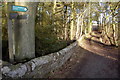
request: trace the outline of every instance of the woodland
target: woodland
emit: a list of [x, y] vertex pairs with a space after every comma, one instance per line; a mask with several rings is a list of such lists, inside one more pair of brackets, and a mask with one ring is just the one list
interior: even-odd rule
[[[35, 1], [33, 5], [29, 5], [31, 6], [38, 5], [34, 8], [36, 8], [36, 12], [34, 12], [35, 20], [33, 21], [31, 21], [35, 23], [34, 29], [35, 31], [35, 57], [43, 56], [51, 53], [56, 52], [64, 48], [80, 38], [81, 36], [86, 35], [90, 35], [86, 37], [92, 38], [93, 36], [91, 35], [97, 33], [98, 39], [97, 37], [93, 40], [99, 40], [99, 42], [104, 44], [106, 45], [118, 47], [120, 42], [119, 37], [120, 37], [119, 33], [120, 15], [120, 2], [56, 2], [56, 0], [53, 1], [55, 2], [40, 2], [35, 3]], [[2, 48], [3, 54], [2, 56], [3, 60], [8, 61], [9, 61], [8, 38], [8, 28], [7, 30], [8, 22], [8, 14], [9, 10], [8, 9], [9, 5], [16, 4], [13, 2], [3, 2], [1, 6], [0, 4], [0, 7], [2, 7], [2, 16], [0, 19], [2, 19]], [[26, 26], [30, 26], [32, 25], [28, 25]]]

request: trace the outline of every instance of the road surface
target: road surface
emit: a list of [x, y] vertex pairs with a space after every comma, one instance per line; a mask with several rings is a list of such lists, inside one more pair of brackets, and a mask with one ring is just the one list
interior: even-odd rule
[[106, 46], [100, 45], [99, 44], [94, 42], [90, 43], [90, 42], [86, 40], [85, 42], [80, 42], [79, 45], [81, 46], [77, 46], [74, 50], [73, 56], [61, 67], [58, 69], [51, 72], [47, 75], [46, 76], [46, 77], [51, 78], [118, 78], [120, 76], [118, 72], [118, 49], [110, 46]]

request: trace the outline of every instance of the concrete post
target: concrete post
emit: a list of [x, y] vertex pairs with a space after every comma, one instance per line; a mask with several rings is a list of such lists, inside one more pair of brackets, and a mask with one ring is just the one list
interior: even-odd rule
[[[36, 13], [37, 3], [31, 2], [15, 2], [15, 5], [22, 6], [24, 6], [28, 8], [28, 11], [26, 12], [18, 12], [19, 15], [26, 15], [27, 13], [28, 18], [26, 19], [19, 19], [15, 20], [14, 25], [15, 23], [14, 27], [15, 41], [15, 60], [17, 61], [21, 61], [26, 59], [30, 59], [35, 57], [35, 34], [34, 30], [35, 24], [35, 17]], [[21, 1], [23, 0], [18, 0]]]

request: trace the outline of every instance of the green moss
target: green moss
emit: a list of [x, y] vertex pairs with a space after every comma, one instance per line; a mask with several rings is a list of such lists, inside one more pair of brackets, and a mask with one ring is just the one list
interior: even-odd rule
[[12, 66], [10, 66], [10, 69], [15, 70], [19, 68], [22, 64], [20, 62], [19, 64]]

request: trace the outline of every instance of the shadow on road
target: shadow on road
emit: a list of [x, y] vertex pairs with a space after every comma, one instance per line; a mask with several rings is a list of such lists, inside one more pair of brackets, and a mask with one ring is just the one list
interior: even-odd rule
[[75, 48], [73, 52], [74, 52], [72, 57], [60, 68], [52, 72], [51, 73], [49, 77], [50, 78], [116, 78], [120, 77], [120, 68], [119, 70], [120, 64], [117, 62], [119, 62], [118, 57], [119, 57], [120, 60], [120, 56], [118, 56], [118, 51], [119, 50], [110, 46], [103, 46], [97, 43], [93, 42], [89, 43], [91, 42], [84, 40], [81, 41], [78, 41], [79, 43], [77, 47]]

